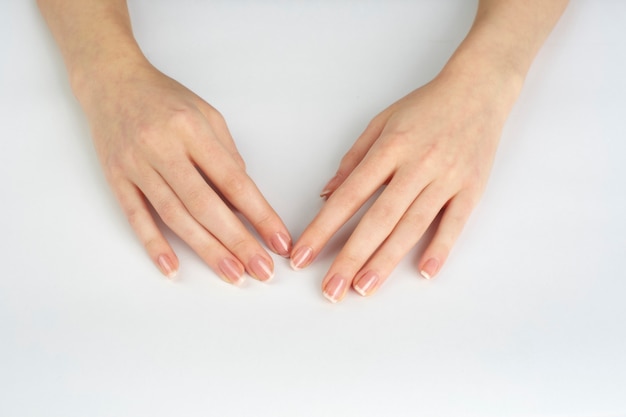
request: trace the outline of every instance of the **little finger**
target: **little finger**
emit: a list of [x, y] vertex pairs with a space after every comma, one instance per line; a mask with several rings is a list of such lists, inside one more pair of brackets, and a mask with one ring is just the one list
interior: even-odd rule
[[448, 204], [444, 210], [441, 220], [431, 241], [422, 255], [419, 264], [419, 269], [422, 276], [428, 279], [433, 278], [440, 270], [447, 258], [454, 244], [460, 235], [468, 219], [476, 204], [476, 199], [468, 194], [458, 193]]
[[441, 209], [446, 202], [448, 196], [432, 184], [419, 196], [407, 211], [394, 230], [387, 239], [359, 272], [353, 282], [354, 289], [360, 294], [364, 296], [370, 295], [377, 290], [388, 277], [400, 261], [417, 243], [422, 237]]
[[184, 205], [188, 214], [247, 266], [247, 271], [254, 277], [263, 281], [269, 280], [273, 275], [273, 261], [263, 248], [229, 208], [204, 180], [191, 163], [186, 161], [182, 161], [169, 166], [167, 170], [162, 170], [162, 176]]
[[178, 272], [179, 262], [177, 257], [159, 229], [152, 216], [142, 193], [130, 182], [123, 180], [115, 185], [114, 190], [116, 196], [131, 226], [143, 245], [151, 259], [164, 275], [169, 278], [174, 278]]

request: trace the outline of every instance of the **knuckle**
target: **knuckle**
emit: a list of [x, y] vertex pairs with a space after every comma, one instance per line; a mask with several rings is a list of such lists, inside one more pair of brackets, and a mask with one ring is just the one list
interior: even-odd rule
[[271, 224], [272, 224], [274, 220], [274, 216], [272, 212], [268, 212], [261, 214], [260, 217], [253, 222], [253, 226], [257, 229], [261, 229], [265, 227], [266, 225]]
[[481, 192], [480, 187], [476, 184], [470, 184], [460, 191], [454, 196], [450, 199], [448, 205], [452, 206], [457, 213], [470, 215], [469, 214], [476, 206], [479, 202], [481, 196]]
[[366, 259], [358, 254], [353, 252], [348, 252], [344, 254], [343, 253], [341, 260], [341, 262], [345, 265], [349, 265], [352, 269], [356, 269], [360, 268], [361, 265], [363, 265]]
[[[400, 250], [391, 252], [389, 251], [382, 251], [376, 255], [375, 262], [382, 268], [386, 270], [391, 270], [398, 263], [399, 259], [399, 254], [406, 250], [406, 246], [402, 246]], [[409, 243], [405, 245], [411, 247], [415, 244]]]
[[212, 123], [222, 124], [226, 125], [225, 119], [221, 112], [219, 111], [215, 108], [211, 106], [208, 107], [207, 115], [207, 119]]
[[397, 215], [397, 206], [389, 202], [382, 202], [377, 204], [372, 213], [374, 220], [379, 227], [384, 227], [390, 224], [395, 223]]
[[241, 169], [245, 172], [247, 168], [246, 165], [246, 163], [243, 158], [239, 152], [235, 151], [232, 155], [233, 155], [233, 157]]
[[152, 125], [147, 123], [143, 123], [138, 125], [136, 130], [135, 137], [135, 143], [138, 149], [149, 149], [153, 147], [155, 141], [158, 136], [157, 129]]
[[351, 149], [343, 156], [340, 162], [340, 166], [342, 167], [347, 166], [345, 167], [357, 165], [359, 161], [359, 154], [356, 150], [352, 149]]
[[479, 168], [470, 169], [466, 175], [464, 179], [465, 183], [471, 194], [479, 195], [482, 191], [486, 184], [486, 179], [487, 175]]
[[145, 212], [137, 207], [128, 207], [124, 209], [127, 220], [133, 229], [138, 230], [140, 225], [143, 221], [143, 219]]
[[200, 129], [200, 120], [198, 116], [197, 112], [192, 109], [188, 108], [179, 109], [173, 110], [168, 120], [168, 124], [171, 129], [176, 131], [180, 131], [184, 133], [193, 134], [197, 133]]
[[158, 210], [159, 215], [165, 224], [171, 227], [171, 226], [175, 224], [180, 217], [181, 213], [180, 207], [175, 203], [171, 201], [165, 201], [158, 205]]
[[139, 154], [160, 157], [171, 154], [178, 144], [181, 144], [180, 139], [189, 138], [198, 135], [202, 128], [201, 118], [199, 118], [197, 112], [190, 108], [183, 108], [179, 109], [170, 110], [169, 114], [161, 121], [157, 123], [145, 123], [139, 124], [136, 128], [134, 142], [134, 147]]
[[403, 129], [395, 129], [388, 135], [388, 139], [384, 142], [390, 147], [403, 147], [409, 144], [413, 141], [413, 136], [410, 131]]
[[151, 236], [146, 238], [142, 238], [144, 247], [149, 254], [156, 254], [160, 253], [163, 249], [164, 244], [163, 240], [158, 237], [154, 236]]
[[373, 118], [370, 121], [366, 127], [366, 130], [376, 130], [383, 124], [386, 119], [386, 115], [384, 112], [377, 115]]
[[385, 140], [381, 141], [377, 153], [378, 157], [385, 161], [385, 160], [396, 161], [404, 156], [413, 149], [412, 143], [414, 139], [410, 132], [406, 131], [396, 131], [386, 135]]
[[228, 174], [227, 174], [223, 180], [222, 185], [224, 189], [224, 192], [232, 196], [235, 195], [239, 195], [246, 191], [247, 185], [246, 177], [240, 172], [233, 172]]
[[478, 193], [471, 193], [459, 202], [459, 217], [467, 217], [470, 213], [478, 203], [479, 198]]
[[115, 156], [109, 156], [104, 163], [104, 170], [107, 178], [112, 182], [116, 182], [126, 177], [127, 170], [125, 165], [119, 157]]
[[232, 253], [237, 254], [245, 253], [246, 249], [249, 245], [249, 239], [245, 236], [237, 234], [230, 239], [226, 242], [226, 246]]
[[422, 211], [415, 210], [409, 213], [408, 213], [404, 220], [408, 224], [413, 228], [417, 229], [421, 229], [425, 227], [427, 221], [426, 217]]
[[210, 198], [208, 194], [205, 189], [197, 188], [190, 191], [185, 200], [185, 204], [189, 209], [193, 213], [202, 213], [206, 208], [210, 206]]

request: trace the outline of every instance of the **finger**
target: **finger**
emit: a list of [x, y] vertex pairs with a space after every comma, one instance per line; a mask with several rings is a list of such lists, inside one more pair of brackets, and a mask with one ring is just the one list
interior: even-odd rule
[[471, 196], [468, 191], [467, 195], [460, 193], [449, 202], [443, 213], [441, 221], [437, 228], [435, 235], [422, 255], [419, 264], [419, 269], [422, 276], [428, 279], [432, 278], [438, 273], [445, 262], [454, 244], [460, 235], [467, 221], [477, 202], [475, 197]]
[[[342, 298], [345, 291], [338, 291], [339, 286], [346, 291], [356, 274], [372, 255], [388, 237], [416, 199], [432, 200], [433, 196], [429, 193], [419, 196], [426, 186], [426, 182], [423, 177], [410, 176], [397, 173], [381, 195], [363, 217], [350, 237], [333, 262], [322, 284], [324, 294], [331, 300], [335, 302]], [[346, 285], [339, 285], [341, 281], [346, 281]]]
[[245, 162], [238, 150], [224, 118], [220, 112], [211, 105], [200, 99], [199, 109], [206, 118], [216, 137], [224, 146], [241, 168], [245, 170], [246, 166]]
[[445, 204], [449, 194], [432, 184], [418, 197], [404, 215], [392, 233], [365, 265], [360, 270], [353, 282], [354, 289], [363, 296], [372, 295], [388, 277], [400, 261], [417, 243], [422, 237], [441, 209]]
[[338, 169], [334, 177], [324, 186], [323, 190], [320, 194], [320, 197], [326, 198], [332, 194], [345, 180], [353, 171], [363, 159], [373, 144], [379, 137], [386, 123], [386, 118], [381, 115], [372, 120], [361, 135], [357, 139], [353, 145], [343, 157], [341, 161]]
[[142, 194], [134, 185], [124, 180], [119, 182], [113, 187], [116, 196], [131, 226], [145, 248], [148, 254], [155, 264], [166, 277], [170, 278], [174, 278], [178, 272], [179, 262], [177, 257], [169, 244], [160, 231], [153, 218]]
[[250, 177], [237, 164], [232, 158], [226, 157], [224, 148], [213, 141], [204, 141], [201, 146], [197, 145], [192, 154], [194, 161], [219, 190], [226, 200], [242, 213], [271, 249], [276, 253], [282, 256], [288, 257], [291, 250], [292, 241], [289, 233], [283, 222], [264, 197]]
[[138, 185], [140, 189], [152, 205], [157, 213], [168, 227], [184, 240], [222, 279], [237, 285], [243, 282], [244, 265], [213, 236], [191, 216], [177, 196], [157, 172], [150, 169], [145, 171]]
[[392, 173], [393, 165], [383, 157], [373, 156], [365, 158], [362, 162], [345, 181], [329, 198], [317, 215], [301, 235], [292, 252], [291, 267], [296, 270], [301, 269], [310, 264], [320, 250], [328, 241], [358, 210], [374, 193]]
[[417, 198], [426, 199], [432, 199], [432, 192], [420, 195], [426, 189], [430, 180], [422, 176], [406, 175], [399, 172], [394, 175], [389, 184], [365, 214], [337, 257], [345, 257], [346, 263], [351, 262], [355, 268], [359, 268], [391, 233], [404, 215]]
[[204, 180], [190, 161], [182, 158], [176, 158], [166, 166], [160, 167], [157, 163], [157, 168], [161, 176], [176, 194], [190, 215], [205, 229], [218, 240], [245, 265], [249, 274], [260, 280], [269, 280], [273, 274], [273, 261], [258, 242], [229, 208]]

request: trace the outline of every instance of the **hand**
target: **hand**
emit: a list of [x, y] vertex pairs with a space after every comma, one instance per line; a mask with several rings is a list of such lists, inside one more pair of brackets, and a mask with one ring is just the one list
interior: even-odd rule
[[421, 257], [419, 268], [424, 278], [432, 278], [439, 272], [485, 186], [503, 125], [511, 103], [505, 100], [493, 80], [481, 84], [468, 75], [442, 74], [436, 79], [400, 100], [375, 117], [342, 160], [336, 175], [321, 193], [329, 199], [293, 247], [291, 266], [298, 269], [308, 265], [333, 235], [384, 183], [388, 185], [361, 220], [331, 266], [322, 283], [324, 295], [333, 302], [341, 300], [351, 285], [362, 296], [373, 294], [387, 278], [400, 260], [418, 242], [441, 210], [442, 216], [434, 236]]
[[235, 284], [242, 283], [244, 270], [257, 279], [265, 281], [273, 276], [273, 260], [232, 211], [230, 205], [242, 213], [272, 250], [287, 257], [291, 247], [291, 239], [285, 226], [246, 173], [244, 163], [221, 115], [212, 107], [186, 88], [147, 64], [100, 75], [99, 82], [91, 82], [88, 99], [81, 100], [91, 124], [94, 143], [107, 178], [132, 227], [154, 262], [166, 276], [173, 277], [178, 269], [178, 259], [156, 224], [149, 209], [149, 203], [168, 227], [184, 240], [222, 279]]

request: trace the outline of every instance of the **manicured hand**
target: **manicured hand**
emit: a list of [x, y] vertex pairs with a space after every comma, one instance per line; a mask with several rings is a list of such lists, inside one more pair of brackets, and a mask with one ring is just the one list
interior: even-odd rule
[[246, 173], [244, 164], [222, 116], [212, 107], [186, 88], [146, 64], [127, 69], [116, 69], [114, 74], [100, 74], [83, 104], [92, 128], [95, 146], [108, 180], [131, 225], [153, 261], [166, 276], [173, 277], [180, 266], [177, 257], [164, 237], [151, 214], [150, 205], [169, 228], [179, 236], [223, 279], [234, 284], [241, 284], [244, 272], [264, 282], [272, 277], [274, 268], [272, 258], [248, 230], [232, 210], [240, 211], [273, 251], [287, 257], [291, 248], [291, 239], [284, 224]]
[[467, 75], [445, 74], [400, 100], [375, 117], [342, 160], [335, 177], [331, 179], [322, 193], [328, 200], [294, 246], [291, 263], [295, 269], [303, 268], [311, 262], [330, 239], [382, 185], [387, 184], [384, 190], [365, 214], [335, 259], [322, 283], [323, 294], [334, 303], [341, 300], [351, 286], [362, 296], [371, 295], [384, 283], [400, 260], [413, 248], [436, 217], [442, 211], [441, 220], [419, 263], [419, 270], [425, 278], [433, 278], [440, 270], [485, 187], [504, 122], [510, 106], [509, 100], [499, 99], [497, 84], [477, 82]]

